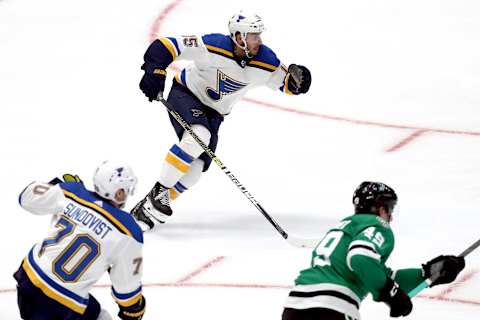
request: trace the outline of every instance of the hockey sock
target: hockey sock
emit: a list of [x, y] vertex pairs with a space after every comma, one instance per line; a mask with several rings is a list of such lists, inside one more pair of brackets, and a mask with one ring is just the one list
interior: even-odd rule
[[194, 159], [194, 158], [183, 150], [175, 143], [169, 151], [164, 161], [159, 181], [161, 184], [168, 188], [172, 188], [180, 179], [186, 173], [190, 170], [190, 166]]
[[191, 163], [190, 169], [170, 190], [169, 188], [170, 200], [174, 200], [181, 194], [190, 188], [198, 182], [202, 173], [203, 168], [204, 164], [204, 160], [196, 159]]

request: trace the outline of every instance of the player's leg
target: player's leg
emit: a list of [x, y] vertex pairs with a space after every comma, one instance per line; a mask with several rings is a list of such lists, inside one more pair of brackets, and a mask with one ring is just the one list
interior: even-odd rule
[[21, 318], [27, 320], [32, 319], [32, 317], [35, 313], [35, 292], [32, 291], [32, 285], [25, 272], [21, 266], [14, 274], [14, 277], [17, 282], [17, 302]]
[[[168, 152], [162, 167], [160, 178], [146, 197], [136, 205], [132, 211], [137, 220], [142, 221], [152, 229], [154, 223], [148, 218], [153, 216], [158, 222], [164, 222], [171, 214], [169, 190], [173, 188], [190, 169], [193, 162], [204, 151], [189, 134], [185, 134], [183, 129], [174, 118], [170, 116], [171, 122], [180, 140], [179, 143], [173, 145]], [[210, 144], [210, 139], [211, 135], [210, 131], [207, 107], [202, 104], [189, 90], [178, 83], [174, 82], [168, 100], [185, 121], [191, 125], [193, 130], [206, 144]]]
[[83, 314], [78, 313], [69, 308], [57, 301], [44, 294], [42, 290], [34, 285], [29, 278], [22, 265], [14, 275], [14, 277], [17, 281], [17, 294], [18, 302], [21, 318], [25, 320], [97, 320], [98, 316], [100, 313], [100, 306], [98, 302], [94, 297], [90, 296], [89, 303]]
[[[180, 179], [190, 172], [193, 163], [203, 150], [191, 137], [188, 133], [185, 133], [179, 143], [172, 146], [167, 155], [163, 164], [159, 180], [155, 184], [146, 199], [143, 208], [160, 223], [164, 223], [171, 216], [172, 212], [170, 205], [170, 192], [175, 186], [180, 190], [183, 185], [179, 183]], [[207, 144], [210, 140], [210, 134], [208, 129], [202, 125], [194, 124], [191, 129]]]
[[[207, 171], [210, 166], [212, 160], [189, 134], [184, 132], [182, 138], [195, 149], [193, 150], [188, 147], [187, 151], [195, 156], [196, 159], [191, 164], [190, 169], [170, 190], [170, 199], [175, 200], [180, 195], [195, 185], [199, 180], [201, 176], [201, 173]], [[210, 135], [209, 142], [202, 139], [206, 144], [207, 142], [209, 148], [215, 153], [218, 141], [218, 134], [220, 126], [224, 119], [224, 117], [214, 110], [209, 108], [204, 108], [208, 121], [208, 128]], [[197, 131], [198, 125], [194, 124], [192, 127], [196, 133]]]
[[174, 200], [180, 196], [183, 193], [188, 190], [197, 183], [200, 179], [204, 166], [204, 161], [200, 159], [195, 159], [192, 163], [188, 172], [175, 184], [173, 188], [169, 189], [170, 199]]
[[334, 310], [322, 308], [297, 309], [290, 308], [284, 308], [282, 316], [282, 320], [357, 320], [342, 313], [338, 312]]

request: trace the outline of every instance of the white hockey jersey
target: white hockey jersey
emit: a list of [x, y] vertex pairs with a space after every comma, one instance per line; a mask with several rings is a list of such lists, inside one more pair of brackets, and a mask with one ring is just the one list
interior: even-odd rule
[[291, 95], [288, 86], [288, 79], [289, 75], [286, 68], [271, 49], [262, 44], [259, 51], [251, 60], [237, 61], [233, 54], [234, 44], [229, 36], [221, 34], [210, 34], [201, 36], [163, 37], [151, 44], [145, 55], [145, 62], [144, 69], [154, 73], [161, 73], [173, 60], [190, 60], [194, 62], [178, 73], [175, 78], [180, 83], [184, 85], [203, 103], [223, 115], [229, 114], [234, 104], [246, 94], [249, 89], [265, 85], [273, 89], [279, 89]]
[[135, 304], [142, 296], [141, 276], [142, 272], [142, 252], [143, 238], [142, 231], [130, 215], [104, 201], [94, 193], [89, 191], [79, 182], [65, 182], [53, 186], [45, 183], [33, 182], [20, 195], [19, 200], [21, 207], [36, 215], [58, 214], [58, 220], [46, 238], [34, 245], [24, 260], [22, 265], [32, 283], [46, 295], [78, 313], [83, 314], [88, 304], [90, 289], [107, 270], [109, 272], [112, 285], [112, 294], [118, 304], [128, 306]]

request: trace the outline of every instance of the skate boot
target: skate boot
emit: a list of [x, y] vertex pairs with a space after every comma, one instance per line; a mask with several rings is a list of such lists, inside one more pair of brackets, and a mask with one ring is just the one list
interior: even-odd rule
[[142, 222], [147, 225], [149, 229], [152, 229], [154, 225], [154, 219], [159, 223], [164, 223], [172, 215], [172, 211], [170, 207], [170, 200], [168, 188], [157, 182], [152, 189], [131, 211], [133, 215], [138, 221]]
[[142, 208], [146, 201], [146, 197], [139, 202], [135, 205], [135, 206], [131, 211], [131, 213], [137, 221], [143, 231], [151, 230], [154, 226], [154, 222], [147, 215], [146, 210]]

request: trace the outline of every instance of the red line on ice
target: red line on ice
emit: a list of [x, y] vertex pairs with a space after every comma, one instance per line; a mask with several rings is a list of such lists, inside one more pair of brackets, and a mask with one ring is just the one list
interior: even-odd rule
[[466, 283], [478, 273], [478, 270], [473, 270], [468, 272], [455, 282], [451, 284], [439, 294], [438, 293], [438, 297], [446, 298], [446, 296], [460, 287], [465, 286]]
[[420, 136], [425, 133], [429, 131], [429, 130], [422, 129], [418, 129], [412, 133], [408, 136], [393, 146], [384, 150], [387, 152], [391, 152], [396, 151]]
[[149, 36], [149, 41], [152, 42], [156, 39], [162, 25], [165, 20], [172, 10], [173, 10], [183, 1], [181, 0], [175, 0], [163, 9], [154, 21], [150, 29]]
[[[178, 287], [213, 288], [229, 288], [252, 289], [280, 289], [284, 290], [293, 288], [289, 285], [261, 284], [251, 284], [229, 283], [194, 283], [180, 282], [176, 282], [154, 283], [145, 283], [141, 286], [145, 288], [168, 287]], [[448, 298], [437, 296], [422, 295], [418, 295], [416, 298], [440, 301], [463, 304], [476, 306], [480, 306], [480, 301], [474, 300], [463, 299], [453, 298]], [[11, 288], [7, 289], [0, 289], [0, 293], [11, 293], [16, 292], [16, 289]], [[103, 284], [99, 285], [95, 285], [94, 288], [108, 288], [112, 285], [108, 284]]]
[[213, 259], [212, 259], [200, 267], [175, 282], [175, 283], [180, 284], [184, 283], [190, 280], [199, 274], [205, 271], [210, 268], [214, 265], [217, 264], [225, 259], [225, 257], [223, 256], [219, 256]]
[[245, 97], [243, 100], [251, 103], [287, 112], [294, 113], [302, 115], [320, 118], [328, 120], [332, 120], [350, 123], [358, 125], [364, 125], [396, 129], [402, 129], [419, 130], [428, 131], [447, 134], [466, 135], [471, 136], [480, 136], [480, 132], [469, 131], [459, 130], [451, 130], [441, 129], [403, 125], [390, 124], [371, 121], [353, 119], [349, 118], [328, 115], [322, 114], [306, 111], [298, 110], [294, 108], [290, 107], [286, 107], [262, 101], [255, 99]]

